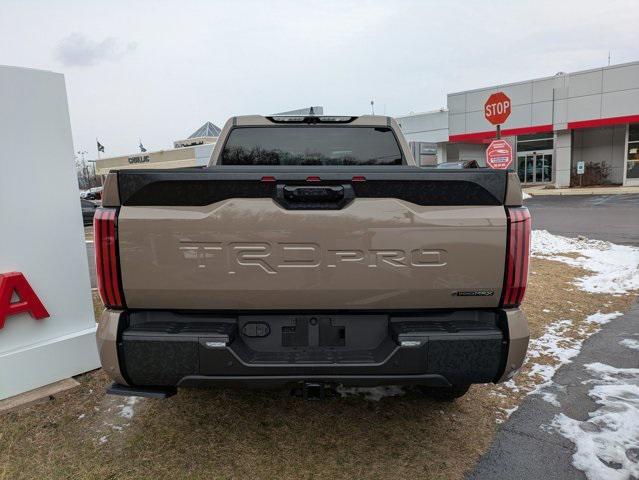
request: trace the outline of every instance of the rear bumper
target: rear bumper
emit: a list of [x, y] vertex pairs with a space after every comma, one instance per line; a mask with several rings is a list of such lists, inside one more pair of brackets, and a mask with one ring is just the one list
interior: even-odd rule
[[511, 377], [521, 366], [527, 349], [529, 334], [525, 317], [519, 309], [499, 310], [455, 311], [379, 314], [361, 313], [337, 314], [325, 313], [314, 315], [279, 312], [260, 315], [227, 315], [180, 313], [164, 311], [127, 311], [105, 310], [100, 321], [97, 338], [103, 368], [118, 384], [135, 386], [174, 386], [197, 387], [219, 385], [280, 385], [308, 381], [356, 385], [411, 384], [446, 386], [453, 384], [498, 382]]

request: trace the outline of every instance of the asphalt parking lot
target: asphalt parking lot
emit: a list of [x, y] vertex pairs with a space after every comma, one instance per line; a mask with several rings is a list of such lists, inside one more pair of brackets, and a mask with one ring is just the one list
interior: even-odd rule
[[583, 195], [561, 196], [536, 196], [524, 201], [531, 213], [533, 224], [533, 229], [544, 229], [556, 234], [571, 237], [582, 235], [588, 238], [604, 240], [620, 244], [639, 246], [639, 194], [622, 195]]

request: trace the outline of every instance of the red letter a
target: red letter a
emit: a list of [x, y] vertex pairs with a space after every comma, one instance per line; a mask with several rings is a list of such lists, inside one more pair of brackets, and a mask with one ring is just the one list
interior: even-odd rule
[[[21, 313], [28, 312], [35, 319], [42, 319], [50, 316], [42, 303], [33, 290], [22, 273], [16, 272], [9, 272], [11, 273], [0, 274], [0, 330], [4, 327], [5, 320], [9, 316]], [[14, 291], [20, 299], [13, 303], [11, 301]]]

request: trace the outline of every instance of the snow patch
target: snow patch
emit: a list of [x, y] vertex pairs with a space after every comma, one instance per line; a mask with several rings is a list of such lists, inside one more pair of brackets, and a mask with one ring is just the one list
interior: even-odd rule
[[572, 462], [575, 467], [585, 473], [588, 479], [625, 480], [639, 477], [639, 368], [617, 368], [599, 363], [585, 364], [586, 370], [594, 377], [586, 382], [594, 385], [589, 391], [589, 395], [599, 407], [593, 412], [589, 412], [589, 420], [581, 421], [572, 418], [562, 413], [555, 416], [552, 425], [560, 434], [574, 443], [576, 448]]
[[619, 342], [621, 345], [631, 349], [638, 350], [639, 350], [639, 341], [634, 339], [624, 339]]
[[561, 407], [561, 405], [557, 398], [557, 394], [554, 392], [548, 390], [550, 389], [545, 389], [544, 391], [540, 392], [542, 399], [556, 407]]
[[500, 408], [500, 410], [504, 415], [504, 417], [500, 418], [496, 418], [495, 420], [497, 424], [501, 424], [505, 422], [519, 407], [519, 405], [509, 408]]
[[127, 419], [131, 419], [134, 415], [134, 411], [133, 406], [139, 401], [139, 397], [130, 396], [132, 397], [126, 397], [126, 405], [118, 405], [121, 409], [118, 414], [122, 417]]
[[[581, 350], [581, 342], [565, 334], [574, 328], [572, 320], [560, 320], [549, 324], [544, 334], [540, 337], [530, 341], [528, 355], [528, 359], [538, 359], [542, 357], [546, 359], [550, 363], [534, 363], [527, 375], [536, 379], [539, 383], [528, 393], [533, 394], [539, 393], [544, 389], [552, 385], [552, 379], [559, 368], [563, 365], [570, 362]], [[544, 398], [554, 404], [558, 403], [555, 396], [551, 395], [544, 395]]]
[[[586, 323], [592, 324], [603, 325], [607, 324], [612, 320], [623, 315], [621, 312], [604, 313], [598, 312], [591, 315], [586, 318]], [[596, 330], [595, 334], [597, 332], [600, 330]]]
[[[526, 392], [528, 395], [535, 394], [541, 395], [544, 400], [555, 406], [561, 407], [557, 397], [558, 386], [554, 384], [553, 377], [561, 366], [571, 362], [574, 357], [579, 354], [584, 340], [601, 330], [598, 328], [586, 330], [582, 328], [576, 330], [572, 320], [562, 319], [548, 325], [544, 334], [536, 339], [530, 340], [526, 362], [533, 364], [525, 374], [534, 381], [535, 385]], [[584, 320], [585, 324], [595, 325], [599, 327], [622, 315], [620, 312], [606, 313], [598, 312], [589, 316]], [[519, 388], [513, 378], [502, 385], [514, 392], [518, 392]], [[571, 331], [577, 333], [577, 337], [570, 335]]]
[[[603, 241], [587, 239], [583, 237], [571, 238], [554, 235], [545, 230], [536, 230], [532, 232], [531, 254], [536, 257], [549, 259], [562, 262], [572, 266], [590, 270], [593, 274], [578, 279], [575, 283], [579, 288], [587, 292], [593, 293], [626, 294], [633, 290], [639, 289], [639, 248], [630, 246], [618, 245]], [[580, 257], [574, 258], [562, 255], [568, 253], [578, 253]]]
[[403, 388], [396, 385], [372, 387], [345, 387], [341, 385], [336, 388], [337, 392], [343, 397], [354, 395], [363, 395], [365, 400], [374, 401], [379, 401], [383, 398], [387, 397], [400, 396], [405, 393]]
[[518, 408], [518, 406], [513, 406], [515, 407], [505, 409], [503, 410], [505, 413], [507, 418], [511, 416]]

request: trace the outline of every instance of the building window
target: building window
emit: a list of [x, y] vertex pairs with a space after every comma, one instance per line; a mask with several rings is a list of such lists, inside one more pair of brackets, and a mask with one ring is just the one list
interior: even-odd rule
[[626, 168], [626, 178], [639, 179], [639, 124], [629, 124], [628, 147], [628, 152]]
[[517, 136], [517, 152], [528, 152], [544, 150], [553, 150], [553, 132], [548, 132], [546, 133]]

